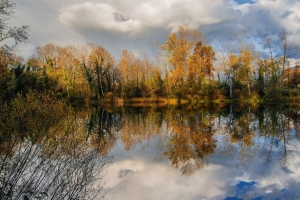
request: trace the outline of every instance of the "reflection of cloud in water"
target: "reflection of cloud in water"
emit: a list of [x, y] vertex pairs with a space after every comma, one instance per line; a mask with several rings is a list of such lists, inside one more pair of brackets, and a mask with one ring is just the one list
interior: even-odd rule
[[[150, 115], [143, 120], [136, 122], [135, 118], [128, 118], [129, 122], [126, 131], [121, 130], [121, 137], [116, 142], [117, 146], [113, 148], [112, 152], [115, 156], [115, 163], [108, 169], [107, 186], [110, 190], [108, 198], [123, 199], [222, 199], [230, 198], [243, 199], [270, 199], [287, 197], [292, 200], [299, 196], [297, 187], [300, 183], [300, 174], [299, 167], [300, 155], [295, 147], [299, 146], [299, 142], [294, 135], [284, 128], [282, 121], [276, 121], [278, 117], [275, 112], [266, 112], [266, 116], [259, 125], [255, 114], [250, 114], [250, 110], [244, 114], [240, 112], [230, 119], [221, 123], [222, 127], [219, 131], [215, 117], [202, 115], [197, 112], [187, 115], [181, 111], [166, 112], [166, 118], [170, 121], [165, 121], [167, 128], [155, 124], [152, 120], [153, 115]], [[209, 162], [204, 167], [194, 171], [190, 176], [184, 176], [180, 169], [180, 163], [188, 163], [196, 159], [201, 159], [205, 157]], [[211, 151], [207, 151], [207, 141], [211, 141]], [[279, 119], [285, 119], [283, 115], [279, 115]], [[133, 132], [131, 126], [138, 127]], [[269, 118], [274, 117], [275, 122]], [[162, 134], [149, 134], [153, 132]], [[273, 121], [276, 126], [272, 127]], [[218, 121], [223, 121], [222, 117]], [[266, 128], [261, 128], [262, 124]], [[213, 125], [214, 129], [209, 128]], [[211, 130], [206, 132], [202, 130]]]
[[231, 187], [234, 188], [236, 192], [234, 196], [229, 196], [224, 199], [228, 200], [247, 199], [299, 199], [300, 193], [297, 186], [295, 185], [299, 185], [300, 184], [293, 181], [290, 183], [289, 188], [281, 188], [276, 184], [269, 185], [264, 187], [262, 187], [254, 181], [248, 182], [241, 181], [236, 185]]
[[134, 173], [134, 171], [129, 169], [121, 169], [119, 173], [119, 178], [122, 178], [128, 175], [129, 174]]
[[295, 173], [286, 167], [283, 167], [282, 170], [287, 174], [293, 174]]
[[[156, 143], [153, 139], [145, 149], [140, 144], [134, 149], [124, 154], [124, 148], [121, 144], [117, 146], [112, 150], [115, 157], [115, 163], [108, 169], [107, 178], [107, 186], [110, 190], [106, 198], [125, 199], [143, 199], [147, 200], [156, 199], [208, 199], [212, 200], [230, 197], [237, 199], [297, 199], [300, 195], [298, 187], [300, 183], [300, 171], [298, 170], [300, 161], [299, 153], [289, 161], [289, 168], [283, 168], [275, 158], [267, 166], [262, 161], [260, 156], [256, 157], [251, 164], [246, 168], [237, 167], [237, 158], [218, 155], [211, 156], [211, 163], [202, 170], [197, 171], [191, 176], [182, 176], [179, 170], [172, 167], [166, 157], [159, 161], [154, 159], [157, 149], [153, 148]], [[294, 174], [286, 172], [294, 172]]]

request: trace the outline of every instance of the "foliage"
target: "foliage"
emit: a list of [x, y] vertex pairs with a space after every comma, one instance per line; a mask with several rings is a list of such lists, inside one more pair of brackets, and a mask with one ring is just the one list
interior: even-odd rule
[[[159, 48], [161, 55], [160, 60], [161, 66], [155, 66], [144, 54], [136, 54], [124, 49], [118, 63], [103, 46], [88, 44], [78, 47], [69, 45], [64, 47], [53, 44], [48, 44], [36, 48], [36, 53], [26, 61], [19, 57], [13, 56], [8, 60], [2, 63], [2, 74], [0, 78], [0, 98], [1, 102], [11, 101], [19, 93], [24, 95], [32, 90], [49, 94], [72, 104], [91, 104], [103, 102], [109, 103], [122, 102], [133, 102], [137, 99], [146, 102], [152, 99], [162, 99], [166, 102], [170, 99], [176, 99], [178, 104], [185, 102], [194, 104], [205, 101], [251, 101], [255, 99], [269, 101], [284, 101], [289, 100], [298, 95], [299, 85], [299, 67], [286, 67], [288, 58], [287, 51], [285, 57], [273, 58], [274, 57], [260, 59], [250, 42], [238, 39], [239, 49], [238, 53], [230, 51], [227, 56], [217, 57], [213, 48], [205, 43], [201, 32], [186, 26], [180, 26], [178, 31], [170, 34], [166, 42]], [[267, 39], [267, 44], [271, 45], [271, 41]], [[214, 75], [217, 74], [217, 81]], [[288, 35], [284, 35], [287, 40]], [[283, 70], [283, 61], [285, 66]]]

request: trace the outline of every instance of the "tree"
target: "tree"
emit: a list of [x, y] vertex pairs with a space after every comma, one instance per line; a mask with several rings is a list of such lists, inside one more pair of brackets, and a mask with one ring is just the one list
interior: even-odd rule
[[[163, 51], [163, 58], [167, 60], [165, 68], [167, 74], [166, 78], [170, 79], [165, 81], [168, 83], [168, 86], [171, 93], [176, 95], [179, 99], [183, 96], [184, 87], [187, 81], [190, 73], [191, 75], [192, 73], [190, 69], [194, 65], [191, 65], [191, 60], [194, 60], [190, 57], [194, 54], [194, 55], [198, 53], [200, 44], [202, 44], [201, 37], [201, 32], [197, 30], [194, 30], [187, 26], [179, 26], [178, 31], [170, 34], [166, 43], [161, 46], [161, 50]], [[198, 67], [200, 63], [197, 63], [196, 66]], [[198, 49], [196, 48], [198, 43]]]
[[300, 86], [300, 67], [298, 66], [295, 67], [290, 69], [285, 70], [284, 74], [286, 78], [286, 82], [285, 83], [288, 87], [289, 89], [296, 88]]
[[284, 73], [286, 64], [289, 58], [296, 55], [298, 51], [298, 46], [293, 42], [295, 41], [291, 41], [289, 37], [289, 34], [285, 28], [283, 28], [279, 34], [280, 44], [280, 45], [282, 52], [282, 76]]
[[229, 53], [227, 62], [228, 68], [226, 69], [226, 73], [228, 78], [230, 82], [230, 97], [233, 97], [237, 95], [246, 95], [250, 96], [251, 94], [251, 83], [253, 82], [253, 78], [255, 73], [255, 67], [258, 56], [258, 55], [253, 48], [251, 44], [244, 41], [245, 40], [243, 35], [240, 37], [238, 37], [239, 47], [239, 53], [237, 54], [233, 53]]
[[163, 97], [164, 93], [163, 82], [161, 75], [161, 72], [157, 69], [158, 70], [153, 70], [151, 79], [150, 80], [150, 92], [152, 97]]
[[[134, 56], [132, 52], [130, 51], [124, 50], [123, 49], [121, 58], [119, 62], [119, 66], [121, 85], [121, 97], [124, 98], [125, 98], [130, 95], [131, 92], [127, 90], [131, 88], [133, 89], [133, 85], [131, 85], [133, 81], [133, 79], [137, 76], [133, 75], [132, 74], [132, 68], [134, 61]], [[130, 86], [130, 88], [126, 88], [129, 86]]]
[[[14, 13], [15, 5], [15, 3], [10, 0], [0, 0], [0, 91], [2, 94], [0, 94], [0, 101], [1, 101], [3, 97], [3, 90], [5, 90], [6, 86], [7, 79], [9, 78], [9, 70], [6, 66], [13, 63], [13, 61], [14, 55], [13, 55], [16, 48], [18, 44], [27, 40], [28, 36], [28, 26], [14, 27], [9, 27], [7, 23], [7, 22]], [[9, 44], [10, 41], [10, 44], [12, 40], [13, 41], [13, 45]]]
[[[265, 43], [264, 47], [268, 49], [270, 55], [269, 60], [269, 62], [271, 65], [272, 72], [269, 80], [266, 80], [272, 82], [272, 79], [276, 81], [277, 92], [278, 94], [278, 90], [282, 90], [284, 85], [284, 81], [290, 82], [290, 76], [289, 78], [290, 73], [286, 72], [286, 68], [288, 65], [289, 58], [291, 58], [295, 57], [298, 53], [299, 48], [295, 43], [293, 40], [291, 40], [289, 32], [288, 32], [284, 27], [278, 35], [279, 39], [278, 49], [280, 52], [279, 56], [276, 58], [274, 58], [274, 51], [277, 50], [273, 47], [274, 40], [273, 42], [270, 36], [266, 36], [264, 43]], [[274, 90], [274, 85], [270, 84], [268, 90], [271, 86], [272, 93]], [[284, 76], [287, 75], [287, 77]]]
[[85, 71], [86, 71], [89, 82], [96, 95], [96, 97], [104, 98], [105, 95], [109, 92], [113, 92], [116, 88], [118, 84], [118, 81], [116, 75], [115, 77], [116, 72], [116, 68], [115, 61], [113, 57], [104, 47], [100, 46], [92, 46], [92, 50], [90, 54], [89, 55], [87, 63], [85, 66]]
[[146, 97], [149, 97], [154, 94], [152, 93], [154, 85], [153, 81], [155, 75], [157, 78], [158, 69], [152, 65], [148, 58], [142, 53], [136, 56], [131, 51], [123, 50], [121, 58], [119, 63], [119, 67], [121, 87], [120, 96], [123, 98]]
[[[28, 30], [29, 26], [24, 25], [20, 27], [9, 27], [7, 23], [7, 22], [14, 13], [15, 8], [16, 6], [14, 2], [10, 0], [1, 0], [0, 3], [0, 17], [1, 15], [0, 22], [0, 48], [1, 54], [6, 55], [11, 55], [14, 51], [18, 44], [23, 42], [27, 40], [28, 38]], [[4, 43], [9, 39], [13, 39], [14, 43], [11, 45]]]
[[264, 97], [265, 93], [264, 91], [265, 75], [264, 77], [265, 73], [265, 66], [264, 68], [266, 60], [259, 60], [258, 65], [258, 70], [257, 85], [256, 83], [257, 89], [256, 87], [259, 97]]
[[215, 57], [215, 53], [212, 47], [204, 44], [201, 41], [197, 43], [193, 53], [189, 58], [188, 64], [188, 87], [191, 89], [190, 94], [193, 95], [200, 89], [200, 91], [203, 90], [203, 86], [202, 86], [205, 81], [205, 79], [211, 80], [213, 76], [213, 72], [215, 71], [213, 64], [213, 63], [216, 59]]

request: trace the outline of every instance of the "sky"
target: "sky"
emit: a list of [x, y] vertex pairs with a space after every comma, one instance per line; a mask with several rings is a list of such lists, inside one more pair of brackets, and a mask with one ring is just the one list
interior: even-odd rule
[[169, 34], [181, 25], [188, 25], [201, 31], [206, 36], [208, 44], [213, 46], [215, 50], [220, 51], [236, 40], [236, 35], [246, 32], [247, 38], [257, 46], [261, 46], [263, 38], [268, 34], [276, 41], [278, 33], [284, 28], [290, 33], [291, 40], [300, 45], [300, 1], [296, 0], [215, 0], [211, 1], [203, 0], [150, 0], [146, 1], [136, 0], [88, 0], [14, 0], [17, 6], [16, 13], [10, 21], [10, 26], [30, 25], [30, 36], [28, 41], [19, 47], [19, 53], [26, 58], [32, 55], [36, 47], [51, 43], [59, 45], [80, 45], [90, 42], [103, 46], [117, 58], [119, 58], [123, 49], [130, 50], [134, 52], [142, 52], [147, 55], [156, 55], [155, 47], [165, 42]]

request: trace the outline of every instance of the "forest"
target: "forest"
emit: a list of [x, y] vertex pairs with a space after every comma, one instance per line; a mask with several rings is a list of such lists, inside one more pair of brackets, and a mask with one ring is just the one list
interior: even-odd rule
[[[47, 94], [72, 104], [127, 103], [137, 102], [146, 103], [180, 104], [189, 103], [196, 104], [200, 102], [233, 102], [237, 101], [256, 102], [296, 102], [300, 97], [300, 67], [297, 63], [292, 65], [288, 60], [297, 58], [298, 48], [290, 38], [287, 30], [283, 29], [277, 34], [279, 42], [266, 35], [261, 47], [267, 53], [263, 56], [245, 36], [237, 36], [235, 45], [229, 45], [222, 53], [216, 51], [206, 42], [206, 38], [201, 31], [187, 26], [180, 26], [176, 32], [170, 33], [164, 44], [158, 45], [155, 60], [144, 54], [137, 54], [129, 50], [124, 49], [118, 61], [104, 46], [88, 43], [80, 46], [48, 44], [37, 47], [35, 53], [29, 58], [25, 59], [17, 55], [16, 46], [28, 39], [28, 25], [15, 28], [8, 27], [7, 21], [14, 12], [15, 6], [13, 2], [7, 0], [2, 2], [1, 11], [1, 41], [0, 57], [0, 103], [9, 102], [19, 94], [25, 95], [30, 91]], [[10, 46], [4, 43], [8, 39], [14, 40], [14, 44]]]

